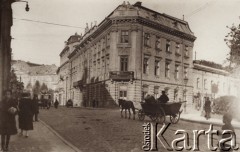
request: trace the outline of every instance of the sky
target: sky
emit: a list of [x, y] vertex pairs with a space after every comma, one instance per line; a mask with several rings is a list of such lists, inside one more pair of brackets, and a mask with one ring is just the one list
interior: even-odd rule
[[[12, 5], [13, 13], [12, 40], [13, 59], [28, 61], [41, 64], [55, 64], [59, 67], [60, 61], [59, 53], [63, 50], [65, 44], [64, 43], [69, 37], [77, 32], [78, 34], [83, 33], [87, 23], [90, 24], [96, 20], [98, 24], [115, 9], [119, 5], [123, 3], [123, 0], [43, 0], [28, 0], [30, 11], [28, 12], [25, 11], [25, 3], [21, 2], [17, 2]], [[224, 42], [224, 38], [230, 30], [225, 26], [230, 26], [234, 23], [237, 26], [240, 22], [240, 0], [175, 0], [142, 0], [142, 5], [158, 12], [163, 13], [182, 19], [184, 14], [184, 18], [189, 24], [190, 28], [194, 33], [197, 38], [194, 44], [193, 52], [196, 52], [196, 59], [202, 59], [211, 61], [222, 64], [226, 59], [229, 49]], [[60, 26], [27, 21], [24, 19], [45, 22], [49, 22], [68, 26]], [[130, 4], [134, 4], [137, 0], [129, 0]]]

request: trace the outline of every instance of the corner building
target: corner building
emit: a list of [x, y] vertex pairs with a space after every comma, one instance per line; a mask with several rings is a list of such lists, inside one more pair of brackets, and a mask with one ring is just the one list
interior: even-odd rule
[[93, 106], [93, 99], [98, 100], [98, 107], [109, 107], [114, 106], [119, 98], [123, 98], [133, 101], [137, 107], [145, 94], [153, 94], [156, 98], [161, 95], [161, 91], [166, 90], [170, 100], [176, 102], [186, 100], [190, 103], [193, 97], [192, 62], [192, 49], [196, 38], [191, 31], [187, 22], [170, 16], [165, 14], [162, 14], [142, 6], [140, 1], [132, 5], [124, 3], [120, 5], [97, 26], [86, 28], [85, 33], [80, 39], [78, 44], [68, 56], [68, 62], [70, 70], [69, 79], [69, 96], [78, 106]]

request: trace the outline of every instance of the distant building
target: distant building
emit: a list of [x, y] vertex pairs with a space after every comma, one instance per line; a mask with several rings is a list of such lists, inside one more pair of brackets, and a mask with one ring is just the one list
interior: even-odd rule
[[197, 60], [193, 61], [193, 90], [194, 100], [192, 101], [204, 101], [204, 97], [215, 98], [219, 97], [220, 96], [230, 95], [238, 97], [240, 97], [238, 90], [240, 90], [240, 81], [239, 77], [236, 77], [232, 74], [225, 70], [224, 69], [221, 65], [212, 62], [201, 60]]
[[33, 87], [36, 81], [40, 81], [40, 85], [44, 83], [46, 84], [49, 89], [55, 90], [58, 81], [58, 77], [56, 73], [58, 67], [55, 65], [43, 65], [27, 62], [20, 60], [13, 60], [12, 63], [12, 68], [15, 72], [19, 81], [23, 82], [25, 89], [30, 83]]
[[68, 57], [73, 51], [79, 43], [81, 36], [76, 33], [75, 34], [75, 35], [70, 36], [69, 39], [65, 42], [65, 46], [63, 50], [61, 51], [60, 56], [60, 66], [57, 71], [57, 73], [59, 77], [59, 79], [57, 87], [57, 94], [60, 105], [65, 105], [67, 100], [70, 99], [70, 68], [69, 59]]
[[117, 103], [118, 98], [122, 98], [134, 101], [138, 106], [144, 95], [151, 94], [157, 98], [161, 95], [161, 91], [165, 90], [171, 101], [181, 101], [186, 100], [191, 103], [193, 95], [192, 56], [192, 51], [195, 39], [196, 39], [187, 22], [168, 15], [159, 13], [143, 6], [138, 2], [133, 5], [122, 3], [124, 4], [120, 5], [97, 26], [87, 27], [83, 36], [76, 42], [67, 44], [60, 55], [61, 65], [58, 72], [62, 81], [61, 87], [64, 101], [71, 98], [74, 102], [74, 105], [83, 106], [92, 106], [92, 100], [97, 100], [100, 107], [109, 107]]

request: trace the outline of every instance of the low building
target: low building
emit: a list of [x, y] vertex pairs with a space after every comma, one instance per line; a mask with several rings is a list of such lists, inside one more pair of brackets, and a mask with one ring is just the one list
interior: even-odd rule
[[123, 98], [134, 101], [138, 106], [144, 95], [149, 94], [159, 97], [162, 90], [166, 90], [171, 101], [184, 101], [182, 100], [192, 101], [193, 94], [192, 57], [192, 51], [195, 39], [196, 39], [187, 22], [168, 15], [159, 13], [143, 6], [138, 2], [133, 5], [124, 3], [120, 5], [99, 24], [86, 29], [84, 34], [77, 42], [78, 44], [72, 49], [64, 48], [60, 55], [62, 60], [64, 52], [68, 58], [59, 68], [59, 74], [62, 78], [61, 70], [66, 69], [66, 73], [62, 87], [66, 94], [64, 100], [71, 98], [77, 106], [91, 106], [94, 99], [98, 101], [98, 107], [110, 107], [116, 104], [119, 98]]
[[205, 96], [206, 97], [210, 97], [208, 98], [213, 99], [221, 96], [230, 95], [238, 97], [240, 97], [238, 91], [240, 88], [240, 79], [227, 71], [220, 65], [215, 63], [203, 60], [197, 60], [193, 61], [193, 88], [194, 98], [193, 102], [200, 102], [201, 107], [203, 104]]

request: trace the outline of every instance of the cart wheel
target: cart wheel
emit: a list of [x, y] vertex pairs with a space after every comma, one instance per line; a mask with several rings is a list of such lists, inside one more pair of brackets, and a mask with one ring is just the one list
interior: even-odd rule
[[174, 124], [178, 123], [178, 122], [180, 118], [180, 112], [178, 112], [174, 115], [170, 115], [170, 121]]
[[156, 121], [158, 116], [157, 114], [153, 114], [155, 115], [151, 115], [149, 116], [152, 121]]
[[163, 124], [164, 123], [166, 118], [165, 117], [165, 113], [163, 109], [161, 108], [157, 116], [157, 120], [156, 121], [161, 124]]
[[140, 121], [143, 121], [145, 119], [145, 115], [142, 109], [141, 108], [138, 112], [138, 117]]

